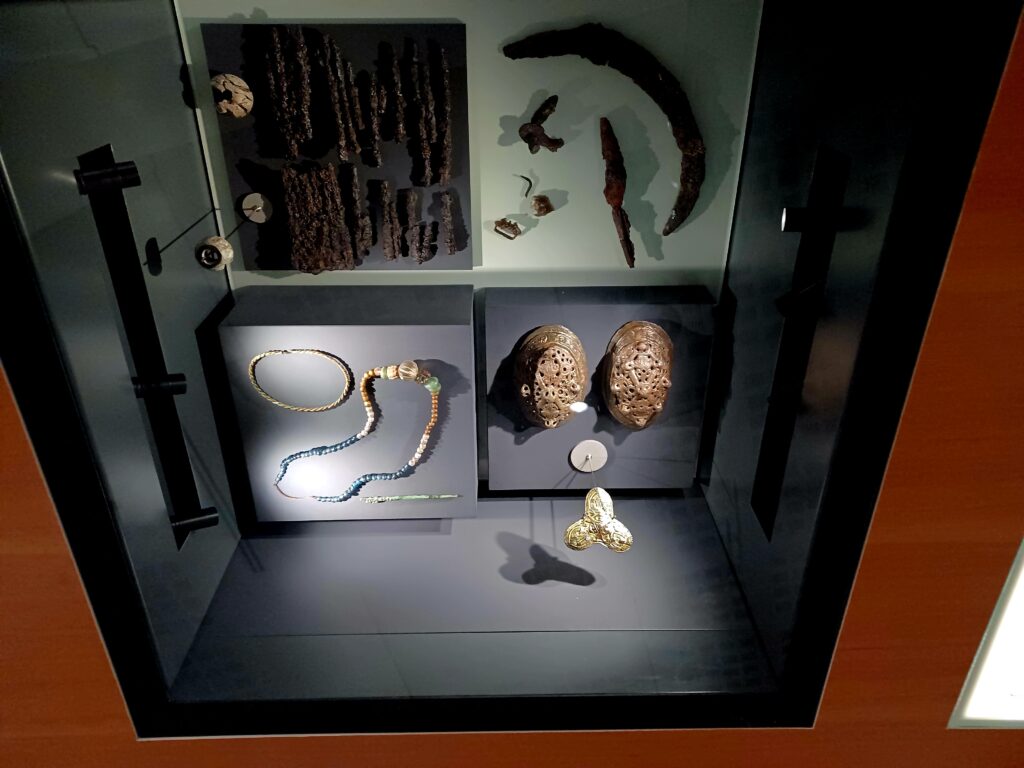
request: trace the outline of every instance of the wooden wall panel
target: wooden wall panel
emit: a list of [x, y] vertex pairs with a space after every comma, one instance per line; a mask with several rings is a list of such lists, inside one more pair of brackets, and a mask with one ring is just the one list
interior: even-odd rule
[[1024, 196], [1024, 44], [1020, 30], [983, 145], [896, 442], [816, 727], [809, 730], [338, 737], [136, 742], [61, 531], [5, 383], [0, 381], [0, 674], [0, 766], [29, 766], [448, 766], [700, 765], [705, 766], [1024, 766], [1024, 731], [947, 731], [946, 723], [1024, 531]]

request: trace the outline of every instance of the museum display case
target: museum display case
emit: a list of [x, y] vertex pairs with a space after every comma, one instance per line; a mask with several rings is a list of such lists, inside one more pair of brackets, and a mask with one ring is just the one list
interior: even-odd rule
[[[9, 244], [2, 358], [140, 737], [295, 733], [811, 726], [913, 366], [1021, 4], [997, 3], [966, 20], [944, 10], [925, 20], [894, 10], [884, 24], [859, 4], [820, 10], [752, 0], [615, 3], [331, 2], [301, 0], [254, 10], [234, 0], [14, 4], [0, 7], [4, 232]], [[953, 61], [943, 51], [954, 34], [967, 54]]]

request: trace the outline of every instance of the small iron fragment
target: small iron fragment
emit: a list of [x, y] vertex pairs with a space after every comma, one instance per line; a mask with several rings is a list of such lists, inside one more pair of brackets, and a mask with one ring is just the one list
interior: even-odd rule
[[635, 265], [635, 249], [630, 237], [631, 227], [629, 217], [623, 206], [627, 175], [621, 150], [610, 121], [605, 117], [600, 117], [600, 130], [602, 153], [606, 166], [604, 194], [606, 201], [610, 207], [617, 235], [628, 267], [632, 269]]
[[518, 132], [520, 137], [528, 146], [531, 153], [536, 154], [542, 146], [553, 153], [564, 145], [564, 139], [549, 137], [542, 125], [556, 109], [558, 100], [558, 95], [552, 95], [547, 98], [533, 114], [530, 121], [521, 125]]
[[496, 221], [494, 227], [495, 232], [512, 241], [522, 234], [522, 230], [518, 223], [508, 218], [503, 218]]
[[547, 215], [555, 210], [554, 206], [549, 197], [543, 194], [534, 196], [531, 200], [531, 208], [534, 216], [538, 217], [542, 217]]

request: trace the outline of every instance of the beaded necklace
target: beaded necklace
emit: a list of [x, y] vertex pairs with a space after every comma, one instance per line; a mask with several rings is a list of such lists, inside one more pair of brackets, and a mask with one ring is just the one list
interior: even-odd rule
[[[362, 430], [338, 443], [316, 447], [291, 454], [283, 459], [273, 485], [279, 492], [289, 498], [310, 498], [316, 501], [328, 503], [337, 503], [346, 501], [356, 494], [362, 487], [371, 482], [393, 480], [410, 475], [421, 459], [426, 448], [432, 431], [437, 422], [440, 385], [438, 379], [413, 361], [405, 361], [399, 364], [373, 368], [363, 374], [360, 384], [360, 391], [367, 416], [367, 420]], [[356, 478], [341, 495], [296, 497], [283, 492], [280, 486], [291, 464], [300, 459], [331, 454], [343, 450], [367, 436], [374, 428], [377, 418], [372, 397], [368, 388], [371, 382], [375, 379], [414, 381], [427, 389], [431, 397], [431, 415], [413, 457], [397, 471], [386, 473], [367, 473]]]

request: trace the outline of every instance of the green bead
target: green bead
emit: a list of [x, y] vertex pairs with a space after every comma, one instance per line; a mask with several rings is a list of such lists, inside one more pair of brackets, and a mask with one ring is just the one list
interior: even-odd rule
[[425, 388], [433, 394], [439, 393], [441, 386], [439, 380], [434, 376], [430, 376], [424, 383]]

